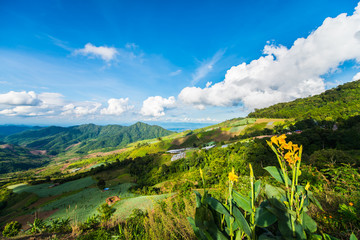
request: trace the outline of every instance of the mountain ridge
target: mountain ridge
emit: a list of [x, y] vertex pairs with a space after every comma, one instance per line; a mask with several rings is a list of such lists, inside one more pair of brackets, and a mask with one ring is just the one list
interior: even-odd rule
[[339, 118], [346, 118], [360, 114], [360, 80], [349, 82], [326, 91], [320, 94], [304, 98], [299, 98], [289, 102], [280, 103], [261, 109], [256, 109], [252, 112], [248, 114], [248, 117], [259, 118], [290, 118], [301, 119], [312, 118], [318, 120], [335, 120]]

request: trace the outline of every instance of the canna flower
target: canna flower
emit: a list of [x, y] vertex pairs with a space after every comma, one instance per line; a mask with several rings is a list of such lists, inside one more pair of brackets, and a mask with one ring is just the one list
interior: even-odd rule
[[292, 145], [293, 145], [291, 141], [290, 140], [287, 144], [286, 142], [281, 146], [285, 149], [288, 150], [292, 150]]
[[275, 144], [278, 146], [279, 146], [277, 137], [276, 136], [272, 136], [274, 137], [271, 137], [271, 146], [273, 142]]
[[228, 176], [229, 180], [233, 182], [238, 181], [238, 177], [239, 178], [236, 174], [235, 175], [234, 168], [232, 168], [232, 172], [230, 172]]
[[283, 134], [281, 135], [277, 138], [280, 145], [286, 144], [285, 138], [286, 140], [286, 136], [287, 135]]
[[298, 144], [294, 144], [292, 145], [293, 147], [293, 151], [295, 152], [299, 150], [300, 148], [299, 149]]
[[349, 206], [353, 206], [354, 205], [351, 201], [349, 204]]

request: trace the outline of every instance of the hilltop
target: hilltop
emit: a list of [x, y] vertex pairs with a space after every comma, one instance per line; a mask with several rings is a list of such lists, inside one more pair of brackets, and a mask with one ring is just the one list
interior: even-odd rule
[[297, 99], [293, 101], [284, 103], [279, 103], [263, 109], [255, 109], [255, 111], [249, 114], [248, 117], [257, 118], [290, 118], [301, 119], [312, 118], [318, 120], [335, 120], [339, 118], [346, 118], [360, 114], [360, 80], [347, 83], [326, 91], [318, 95], [312, 96], [310, 97]]
[[48, 151], [48, 154], [52, 155], [56, 155], [62, 152], [70, 150], [72, 148], [76, 149], [76, 152], [82, 154], [96, 149], [111, 148], [120, 148], [125, 146], [130, 143], [141, 140], [162, 137], [174, 133], [159, 126], [153, 126], [139, 122], [130, 126], [112, 125], [101, 126], [93, 124], [86, 124], [77, 126], [67, 127], [50, 126], [41, 129], [29, 130], [7, 136], [2, 140], [5, 142], [24, 146], [28, 148]]

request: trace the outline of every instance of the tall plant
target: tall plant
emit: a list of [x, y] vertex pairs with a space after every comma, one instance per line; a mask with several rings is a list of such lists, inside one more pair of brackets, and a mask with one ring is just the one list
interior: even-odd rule
[[[269, 172], [272, 177], [282, 184], [282, 187], [277, 187], [266, 183], [264, 187], [265, 198], [262, 202], [257, 202], [260, 192], [261, 184], [260, 180], [255, 180], [251, 164], [249, 165], [250, 171], [250, 190], [246, 197], [242, 195], [233, 189], [234, 184], [238, 181], [238, 177], [235, 173], [234, 168], [229, 174], [229, 196], [225, 204], [212, 197], [205, 188], [203, 196], [195, 190], [197, 206], [195, 214], [195, 219], [189, 218], [188, 219], [196, 235], [199, 239], [233, 239], [237, 240], [246, 238], [251, 240], [260, 239], [308, 239], [312, 238], [317, 239], [331, 239], [327, 234], [317, 235], [317, 223], [307, 214], [310, 203], [317, 205], [321, 209], [322, 209], [320, 204], [310, 190], [310, 184], [308, 183], [304, 186], [299, 183], [300, 170], [302, 151], [302, 147], [290, 142], [286, 142], [286, 135], [272, 137], [267, 143], [274, 152], [279, 162], [280, 168], [273, 166], [266, 167], [265, 170]], [[204, 183], [206, 183], [201, 170], [199, 170]], [[352, 234], [351, 238], [356, 239], [355, 235]]]

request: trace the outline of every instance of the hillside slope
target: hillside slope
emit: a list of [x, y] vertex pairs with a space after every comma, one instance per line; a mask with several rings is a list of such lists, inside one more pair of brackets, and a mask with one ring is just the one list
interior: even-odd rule
[[32, 168], [39, 167], [47, 163], [49, 159], [46, 155], [42, 155], [42, 152], [38, 151], [32, 151], [28, 149], [19, 146], [7, 144], [2, 144], [0, 147], [0, 174], [11, 172], [26, 170]]
[[332, 89], [328, 90], [321, 94], [305, 98], [297, 99], [291, 102], [275, 104], [276, 105], [261, 109], [255, 109], [255, 111], [249, 114], [248, 117], [259, 118], [293, 118], [300, 119], [311, 118], [319, 120], [334, 120], [340, 118], [346, 118], [360, 114], [360, 80], [344, 84]]
[[52, 156], [76, 146], [78, 153], [85, 153], [89, 151], [102, 148], [123, 147], [132, 142], [140, 140], [161, 137], [171, 134], [172, 132], [157, 126], [153, 126], [139, 122], [130, 126], [113, 125], [101, 126], [90, 124], [68, 127], [59, 127], [53, 126], [44, 128], [37, 130], [31, 130], [11, 135], [4, 138], [4, 141], [9, 143], [21, 145], [34, 149], [47, 150]]

